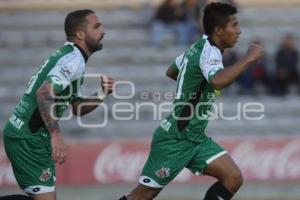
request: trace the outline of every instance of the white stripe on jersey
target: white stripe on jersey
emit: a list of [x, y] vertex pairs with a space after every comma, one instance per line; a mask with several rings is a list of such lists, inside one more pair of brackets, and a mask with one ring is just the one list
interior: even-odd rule
[[181, 95], [182, 95], [182, 91], [184, 79], [185, 74], [188, 61], [189, 60], [185, 58], [182, 63], [180, 67], [181, 71], [180, 70], [179, 80], [180, 78], [176, 94], [175, 99], [180, 99]]

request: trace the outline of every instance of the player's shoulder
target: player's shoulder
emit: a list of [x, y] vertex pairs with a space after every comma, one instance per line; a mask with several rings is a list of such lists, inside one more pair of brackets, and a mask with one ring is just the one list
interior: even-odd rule
[[222, 52], [221, 51], [210, 38], [203, 37], [205, 38], [204, 41], [203, 52], [207, 52], [207, 54], [212, 55], [218, 56], [222, 56]]
[[63, 58], [66, 60], [70, 59], [71, 60], [77, 59], [78, 60], [83, 60], [83, 57], [80, 51], [77, 47], [75, 47], [73, 43], [69, 42], [66, 42], [63, 48], [65, 53], [64, 52]]
[[206, 37], [203, 37], [204, 41], [202, 53], [200, 59], [200, 63], [204, 66], [208, 64], [210, 65], [213, 63], [218, 63], [222, 62], [222, 54], [220, 50], [214, 43], [210, 38]]
[[80, 51], [70, 42], [66, 42], [64, 46], [60, 49], [61, 53], [60, 59], [59, 59], [57, 64], [62, 65], [82, 66], [85, 64], [84, 59]]

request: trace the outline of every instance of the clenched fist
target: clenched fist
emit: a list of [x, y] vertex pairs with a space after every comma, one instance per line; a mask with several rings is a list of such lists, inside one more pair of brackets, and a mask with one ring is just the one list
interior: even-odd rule
[[249, 62], [254, 62], [258, 60], [263, 56], [264, 52], [262, 45], [251, 43], [248, 49], [246, 56]]
[[113, 78], [106, 75], [103, 75], [99, 78], [101, 78], [101, 86], [103, 91], [106, 95], [110, 94], [114, 91], [115, 87], [115, 80]]

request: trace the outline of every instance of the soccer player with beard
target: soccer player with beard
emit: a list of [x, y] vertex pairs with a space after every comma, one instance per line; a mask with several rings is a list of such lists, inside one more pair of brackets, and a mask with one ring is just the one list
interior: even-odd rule
[[110, 77], [102, 75], [99, 81], [101, 85], [96, 93], [90, 97], [84, 97], [81, 91], [87, 59], [94, 53], [102, 48], [101, 40], [103, 39], [105, 33], [101, 22], [93, 10], [77, 10], [68, 14], [65, 20], [65, 33], [68, 40], [64, 45], [51, 55], [32, 77], [25, 92], [20, 101], [16, 106], [4, 129], [4, 143], [6, 154], [11, 162], [14, 174], [17, 181], [22, 190], [30, 196], [14, 195], [0, 197], [0, 200], [24, 200], [28, 199], [41, 200], [56, 200], [55, 185], [55, 163], [60, 164], [64, 163], [67, 157], [67, 146], [59, 127], [58, 121], [70, 103], [74, 115], [81, 116], [93, 111], [104, 99], [104, 98], [114, 90], [114, 80]]

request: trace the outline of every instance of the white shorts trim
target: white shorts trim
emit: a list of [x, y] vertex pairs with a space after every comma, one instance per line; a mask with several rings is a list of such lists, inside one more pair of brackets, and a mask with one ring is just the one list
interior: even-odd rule
[[139, 179], [139, 183], [146, 186], [154, 188], [163, 188], [163, 186], [159, 184], [155, 181], [152, 179], [146, 176], [140, 176]]
[[46, 186], [37, 185], [33, 186], [30, 186], [23, 190], [26, 193], [35, 195], [37, 194], [41, 194], [45, 193], [54, 192], [55, 190], [55, 186]]
[[227, 151], [223, 151], [219, 153], [210, 158], [206, 161], [207, 164], [211, 164], [210, 163], [218, 158], [223, 155], [227, 153]]

